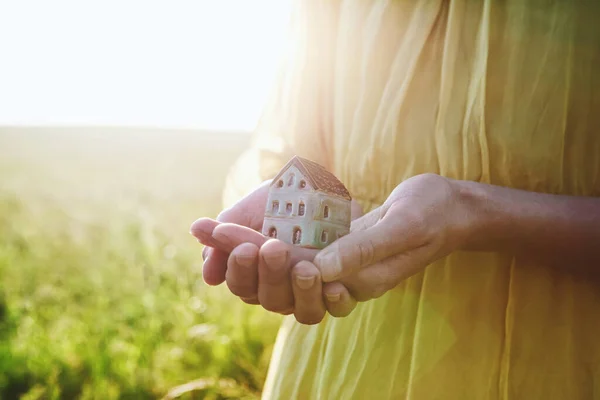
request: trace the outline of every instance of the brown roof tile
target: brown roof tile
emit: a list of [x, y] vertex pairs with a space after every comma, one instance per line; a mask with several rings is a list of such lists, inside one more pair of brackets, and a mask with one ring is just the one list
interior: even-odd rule
[[280, 177], [291, 165], [295, 165], [305, 176], [311, 185], [315, 190], [324, 192], [328, 194], [344, 198], [344, 199], [351, 200], [350, 193], [337, 177], [317, 163], [307, 159], [296, 156], [294, 156], [282, 169], [272, 182], [275, 183]]

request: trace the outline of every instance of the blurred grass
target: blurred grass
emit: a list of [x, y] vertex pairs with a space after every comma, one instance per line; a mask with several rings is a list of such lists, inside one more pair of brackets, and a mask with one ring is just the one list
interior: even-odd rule
[[201, 247], [188, 233], [189, 224], [199, 216], [216, 216], [220, 208], [220, 194], [228, 167], [247, 144], [248, 137], [243, 134], [96, 128], [0, 128], [0, 399], [142, 399], [169, 398], [194, 399], [255, 398], [259, 397], [280, 318], [236, 300], [224, 287], [208, 287], [201, 279]]

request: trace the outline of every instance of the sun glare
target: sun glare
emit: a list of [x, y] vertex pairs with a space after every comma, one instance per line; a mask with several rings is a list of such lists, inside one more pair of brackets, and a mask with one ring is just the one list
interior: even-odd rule
[[95, 1], [67, 0], [20, 0], [0, 2], [0, 125], [109, 125], [190, 128], [212, 130], [251, 130], [256, 123], [274, 75], [289, 15], [290, 0], [218, 0], [99, 0]]

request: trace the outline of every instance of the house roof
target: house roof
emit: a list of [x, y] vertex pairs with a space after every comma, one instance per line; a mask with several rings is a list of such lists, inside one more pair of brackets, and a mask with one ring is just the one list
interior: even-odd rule
[[295, 155], [281, 170], [273, 180], [273, 184], [278, 181], [288, 168], [293, 165], [297, 167], [303, 174], [310, 185], [317, 191], [319, 191], [346, 199], [351, 200], [350, 193], [337, 177], [320, 165], [315, 162], [309, 160]]

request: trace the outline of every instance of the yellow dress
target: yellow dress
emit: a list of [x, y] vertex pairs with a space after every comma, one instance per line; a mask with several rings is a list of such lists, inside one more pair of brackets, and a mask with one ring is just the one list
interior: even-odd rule
[[[260, 179], [271, 178], [293, 153], [310, 158], [333, 170], [367, 211], [381, 204], [398, 183], [419, 173], [432, 172], [450, 177], [543, 192], [600, 197], [600, 1], [477, 1], [378, 1], [352, 0], [315, 2], [299, 0], [294, 8], [289, 47], [273, 97], [260, 123], [254, 147], [243, 156], [230, 175], [226, 194], [229, 201], [250, 190]], [[600, 286], [506, 254], [457, 252], [425, 269], [379, 299], [361, 303], [348, 318], [326, 318], [319, 326], [304, 326], [287, 316], [279, 334], [263, 395], [269, 399], [600, 399]]]

